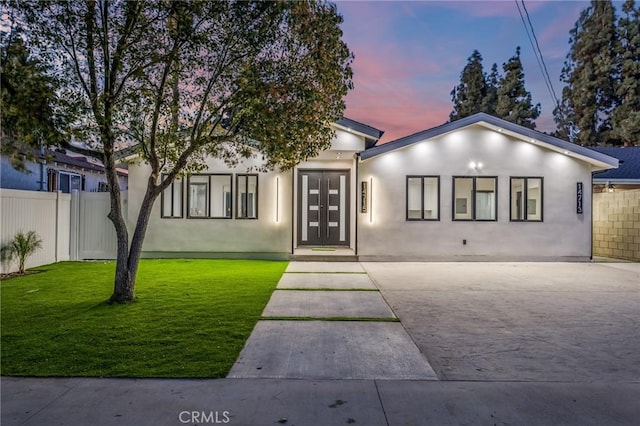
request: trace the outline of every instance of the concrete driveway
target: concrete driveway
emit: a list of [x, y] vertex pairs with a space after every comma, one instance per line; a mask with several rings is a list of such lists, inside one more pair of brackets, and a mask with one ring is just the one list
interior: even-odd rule
[[580, 382], [640, 382], [640, 264], [554, 263], [363, 263], [364, 267], [441, 380]]

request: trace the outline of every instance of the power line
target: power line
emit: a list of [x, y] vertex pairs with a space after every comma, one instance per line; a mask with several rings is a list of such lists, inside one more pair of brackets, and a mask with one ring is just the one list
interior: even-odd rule
[[559, 107], [559, 101], [557, 97], [544, 60], [530, 17], [523, 0], [521, 0], [522, 6], [527, 17], [527, 21], [526, 22], [519, 3], [515, 0], [520, 16], [535, 56], [539, 67], [543, 76], [544, 81], [548, 91], [555, 103], [556, 107]]

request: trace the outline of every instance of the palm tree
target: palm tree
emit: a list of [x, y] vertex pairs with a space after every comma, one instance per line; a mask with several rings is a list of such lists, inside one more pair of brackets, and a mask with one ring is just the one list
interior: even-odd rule
[[42, 241], [36, 233], [35, 231], [30, 231], [26, 233], [20, 232], [17, 233], [11, 242], [10, 242], [1, 249], [2, 253], [2, 258], [10, 261], [16, 258], [18, 261], [19, 273], [23, 275], [25, 268], [25, 263], [28, 258], [39, 249], [42, 247]]

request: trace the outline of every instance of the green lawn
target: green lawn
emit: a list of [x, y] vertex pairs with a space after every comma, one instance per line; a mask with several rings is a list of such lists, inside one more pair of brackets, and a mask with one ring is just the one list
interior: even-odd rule
[[36, 268], [45, 272], [4, 281], [0, 284], [1, 296], [1, 374], [24, 376], [187, 377], [224, 377], [230, 369], [260, 316], [288, 262], [235, 260], [181, 260], [141, 260], [136, 287], [137, 302], [123, 305], [105, 303], [112, 291], [114, 262], [67, 262]]

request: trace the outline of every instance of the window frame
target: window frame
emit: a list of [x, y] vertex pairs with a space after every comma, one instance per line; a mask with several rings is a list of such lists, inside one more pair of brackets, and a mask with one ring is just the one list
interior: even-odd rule
[[[499, 216], [498, 205], [498, 182], [499, 184], [498, 176], [452, 176], [452, 221], [461, 222], [497, 222]], [[477, 219], [476, 203], [477, 185], [477, 179], [493, 179], [495, 183], [494, 190], [495, 195], [494, 200], [494, 205], [495, 217], [492, 219]], [[472, 179], [471, 200], [470, 198], [471, 206], [471, 219], [456, 219], [456, 179]], [[478, 191], [481, 192], [489, 192], [487, 191]]]
[[[439, 175], [406, 175], [405, 196], [405, 217], [406, 221], [440, 221], [440, 212], [441, 206], [440, 197], [441, 189], [440, 184], [441, 180]], [[437, 218], [424, 218], [424, 182], [425, 178], [435, 178], [437, 181]], [[420, 179], [420, 218], [409, 218], [409, 179]]]
[[[510, 222], [525, 222], [540, 223], [544, 222], [544, 177], [540, 176], [510, 176], [509, 195], [509, 216]], [[529, 179], [540, 179], [540, 219], [528, 219], [528, 184]], [[523, 199], [525, 200], [524, 205], [523, 219], [513, 219], [513, 191], [512, 189], [513, 181], [518, 179], [523, 180]]]
[[[233, 201], [234, 193], [233, 173], [198, 173], [188, 176], [186, 185], [187, 191], [186, 199], [187, 213], [187, 219], [233, 219], [233, 213], [234, 205]], [[231, 197], [231, 212], [229, 216], [213, 216], [211, 206], [211, 182], [213, 176], [224, 176], [229, 177], [229, 181]], [[190, 192], [191, 178], [194, 176], [207, 176], [207, 182], [194, 182], [194, 184], [206, 184], [207, 189], [206, 192], [206, 202], [208, 215], [203, 216], [191, 216], [190, 214], [191, 190]]]
[[[184, 218], [184, 187], [185, 179], [181, 176], [177, 176], [170, 184], [170, 185], [161, 192], [161, 196], [160, 217], [163, 219], [180, 219]], [[180, 196], [181, 200], [180, 209], [180, 215], [178, 216], [170, 215], [172, 216], [164, 216], [165, 191], [171, 187], [171, 212], [174, 213], [174, 185], [176, 185], [176, 179], [180, 178]], [[162, 174], [161, 177], [162, 181], [165, 178], [166, 174]]]
[[[259, 205], [258, 201], [259, 197], [259, 174], [236, 174], [236, 186], [237, 194], [234, 199], [235, 209], [235, 218], [239, 220], [258, 220], [259, 216]], [[255, 217], [240, 216], [242, 212], [239, 201], [239, 197], [242, 193], [242, 189], [240, 185], [239, 181], [241, 177], [245, 177], [246, 179], [244, 188], [245, 192], [244, 191], [245, 197], [250, 192], [248, 191], [249, 185], [249, 178], [255, 176]], [[245, 200], [245, 205], [248, 205], [247, 200]]]

